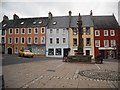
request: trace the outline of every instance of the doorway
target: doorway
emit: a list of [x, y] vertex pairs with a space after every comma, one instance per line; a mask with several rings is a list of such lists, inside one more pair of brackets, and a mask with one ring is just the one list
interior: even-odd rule
[[63, 51], [63, 56], [69, 55], [68, 54], [68, 48], [64, 48]]
[[90, 50], [86, 50], [86, 55], [90, 55]]
[[12, 54], [12, 48], [8, 48], [8, 54]]
[[103, 59], [105, 59], [104, 52], [104, 50], [100, 50], [101, 55]]

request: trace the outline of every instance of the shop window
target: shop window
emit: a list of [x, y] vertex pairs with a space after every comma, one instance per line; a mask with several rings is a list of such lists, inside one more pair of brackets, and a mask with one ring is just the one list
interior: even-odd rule
[[54, 55], [54, 49], [50, 48], [52, 49], [48, 49], [48, 55]]
[[61, 55], [61, 48], [56, 48], [56, 55]]

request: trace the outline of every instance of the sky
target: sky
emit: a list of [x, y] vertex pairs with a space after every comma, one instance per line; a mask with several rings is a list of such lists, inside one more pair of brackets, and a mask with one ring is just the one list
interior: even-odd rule
[[79, 12], [82, 15], [89, 15], [91, 10], [93, 11], [93, 15], [110, 15], [114, 14], [117, 20], [118, 20], [118, 3], [120, 0], [19, 0], [21, 1], [15, 0], [1, 0], [0, 5], [0, 21], [2, 21], [3, 14], [4, 15], [6, 15], [10, 18], [8, 19], [13, 19], [13, 14], [17, 14], [20, 18], [37, 17], [47, 17], [49, 12], [50, 12], [54, 15], [52, 16], [61, 16], [68, 15], [68, 13], [71, 9], [73, 17], [75, 15], [79, 15]]

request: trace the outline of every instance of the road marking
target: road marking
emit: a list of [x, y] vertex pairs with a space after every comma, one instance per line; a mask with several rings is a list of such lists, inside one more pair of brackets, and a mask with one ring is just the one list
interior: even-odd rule
[[57, 68], [58, 68], [64, 64], [64, 63], [61, 64], [56, 67]]
[[101, 68], [96, 64], [94, 65], [96, 65], [99, 70]]

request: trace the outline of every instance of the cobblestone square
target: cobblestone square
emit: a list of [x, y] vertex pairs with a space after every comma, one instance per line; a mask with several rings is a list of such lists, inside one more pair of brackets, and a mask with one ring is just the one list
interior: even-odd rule
[[[116, 74], [117, 76], [118, 68], [118, 64], [117, 60], [105, 60], [103, 64], [96, 64], [95, 65], [94, 60], [90, 63], [78, 62], [62, 62], [62, 59], [60, 58], [51, 58], [41, 57], [37, 56], [33, 58], [21, 58], [17, 56], [13, 55], [8, 55], [4, 56], [3, 57], [3, 72], [5, 83], [5, 88], [118, 88], [118, 85], [119, 79], [114, 79], [120, 76], [115, 77]], [[115, 80], [104, 79], [100, 79], [103, 78], [107, 78], [108, 75], [112, 75], [109, 77]], [[97, 76], [96, 73], [96, 72], [100, 72], [98, 71], [102, 72], [102, 75], [104, 76], [98, 77], [101, 73], [97, 73]], [[81, 71], [83, 74], [84, 75], [79, 74]], [[107, 72], [105, 74], [105, 71], [109, 71]], [[96, 75], [96, 77], [94, 76]], [[83, 71], [85, 72], [82, 72]], [[116, 73], [113, 73], [114, 72]], [[92, 77], [94, 78], [91, 78]]]

